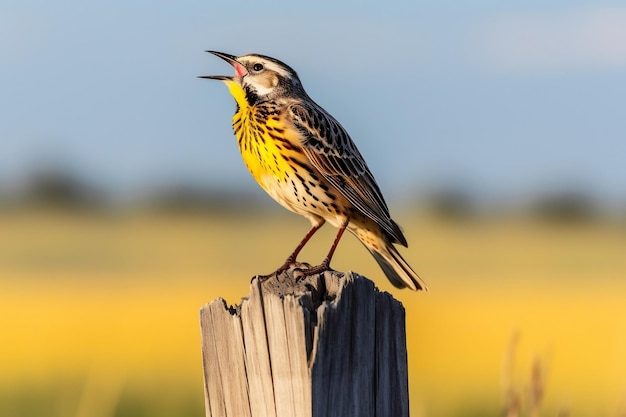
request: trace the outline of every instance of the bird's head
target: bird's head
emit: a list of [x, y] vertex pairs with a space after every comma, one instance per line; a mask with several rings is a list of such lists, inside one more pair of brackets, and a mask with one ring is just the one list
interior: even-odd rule
[[238, 57], [224, 53], [213, 51], [206, 51], [223, 59], [233, 66], [236, 75], [230, 76], [215, 75], [209, 76], [200, 76], [200, 78], [223, 80], [229, 87], [231, 93], [240, 105], [245, 104], [251, 106], [259, 102], [297, 95], [305, 94], [301, 83], [297, 74], [292, 68], [278, 60], [267, 56], [256, 54], [243, 55]]

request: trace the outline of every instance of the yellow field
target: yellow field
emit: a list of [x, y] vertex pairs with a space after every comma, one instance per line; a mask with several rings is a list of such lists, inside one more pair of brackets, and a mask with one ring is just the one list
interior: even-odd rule
[[[197, 311], [201, 305], [221, 295], [234, 304], [247, 293], [251, 275], [268, 272], [281, 263], [308, 228], [306, 221], [286, 213], [276, 216], [164, 217], [141, 215], [103, 217], [18, 214], [0, 215], [0, 416], [24, 416], [203, 415], [203, 399]], [[369, 277], [403, 302], [408, 314], [411, 416], [497, 415], [507, 389], [519, 393], [524, 411], [529, 408], [533, 363], [538, 363], [545, 395], [543, 414], [556, 416], [563, 409], [577, 416], [617, 416], [626, 413], [626, 230], [612, 225], [588, 225], [568, 228], [542, 225], [521, 220], [447, 224], [422, 217], [398, 216], [412, 247], [402, 252], [431, 287], [428, 293], [403, 292], [390, 286], [365, 249], [352, 236], [344, 239], [332, 264], [338, 270], [353, 270]], [[314, 263], [322, 259], [335, 231], [327, 226], [304, 252], [302, 259]]]

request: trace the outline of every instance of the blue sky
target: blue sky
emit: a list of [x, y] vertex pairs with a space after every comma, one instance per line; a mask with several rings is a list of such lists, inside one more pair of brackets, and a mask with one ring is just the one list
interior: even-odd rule
[[398, 197], [457, 180], [488, 195], [512, 198], [575, 184], [607, 200], [626, 201], [626, 5], [622, 2], [574, 1], [498, 1], [314, 2], [214, 2], [210, 1], [148, 2], [10, 1], [0, 0], [0, 186], [11, 186], [39, 165], [57, 161], [104, 188], [127, 193], [147, 186], [186, 181], [209, 186], [225, 182], [234, 187], [253, 190], [256, 186], [240, 160], [230, 125], [234, 103], [222, 83], [196, 79], [197, 75], [231, 73], [229, 66], [202, 51], [210, 49], [237, 54], [256, 52], [282, 59], [297, 70], [309, 94], [345, 126], [361, 150], [387, 196]]

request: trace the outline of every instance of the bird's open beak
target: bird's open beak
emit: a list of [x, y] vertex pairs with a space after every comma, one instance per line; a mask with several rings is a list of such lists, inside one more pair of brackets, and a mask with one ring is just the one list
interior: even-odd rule
[[221, 81], [230, 80], [232, 81], [235, 78], [240, 78], [244, 76], [248, 73], [244, 66], [236, 60], [237, 57], [232, 55], [220, 52], [207, 50], [206, 52], [210, 53], [216, 56], [221, 58], [227, 62], [232, 65], [235, 70], [235, 76], [209, 75], [211, 76], [200, 76], [197, 78], [223, 80]]

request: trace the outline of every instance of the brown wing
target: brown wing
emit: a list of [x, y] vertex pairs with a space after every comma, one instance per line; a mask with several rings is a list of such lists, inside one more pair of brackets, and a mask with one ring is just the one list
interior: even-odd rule
[[290, 110], [294, 124], [302, 135], [302, 148], [311, 162], [334, 187], [356, 208], [362, 213], [374, 221], [398, 243], [407, 246], [406, 240], [398, 225], [391, 219], [388, 208], [377, 184], [358, 149], [345, 130], [332, 116], [315, 103], [305, 103], [290, 105]]

